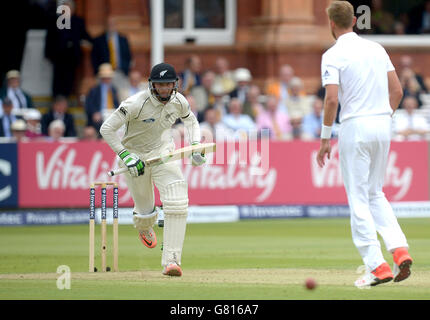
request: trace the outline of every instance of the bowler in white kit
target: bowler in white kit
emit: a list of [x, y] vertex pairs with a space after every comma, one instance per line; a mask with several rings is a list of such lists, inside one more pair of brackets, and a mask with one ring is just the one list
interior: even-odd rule
[[[153, 226], [158, 217], [158, 210], [155, 206], [153, 182], [159, 190], [164, 213], [164, 233], [162, 258], [163, 274], [171, 276], [182, 276], [181, 260], [183, 245], [185, 236], [188, 207], [188, 187], [178, 164], [174, 162], [167, 162], [157, 166], [145, 168], [142, 160], [162, 155], [175, 150], [175, 146], [170, 128], [180, 118], [188, 132], [190, 144], [200, 144], [200, 130], [198, 122], [191, 110], [188, 102], [184, 96], [178, 92], [178, 79], [174, 67], [166, 63], [159, 63], [152, 68], [149, 80], [149, 88], [134, 95], [123, 101], [120, 105], [105, 121], [101, 127], [100, 132], [105, 140], [119, 157], [119, 166], [128, 168], [125, 178], [130, 193], [134, 201], [133, 220], [141, 241], [147, 248], [155, 248], [157, 241]], [[192, 154], [192, 165], [202, 165], [205, 161], [204, 155], [198, 152]], [[124, 124], [126, 129], [122, 140], [118, 137], [117, 132]]]
[[[359, 37], [353, 30], [356, 20], [353, 7], [348, 1], [333, 1], [327, 10], [332, 34], [337, 41], [322, 57], [322, 83], [326, 90], [323, 126], [321, 134], [321, 143], [317, 161], [321, 167], [325, 165], [326, 154], [330, 159], [331, 146], [330, 142], [332, 125], [335, 119], [339, 101], [341, 106], [340, 115], [340, 127], [338, 140], [341, 171], [350, 209], [352, 237], [366, 267], [366, 273], [355, 282], [356, 287], [373, 286], [393, 280], [399, 282], [409, 277], [412, 259], [408, 252], [408, 244], [390, 205], [382, 191], [392, 132], [392, 115], [398, 107], [403, 94], [401, 86], [393, 65], [384, 48], [376, 43]], [[381, 235], [388, 251], [393, 254], [393, 271], [384, 259], [376, 233]]]

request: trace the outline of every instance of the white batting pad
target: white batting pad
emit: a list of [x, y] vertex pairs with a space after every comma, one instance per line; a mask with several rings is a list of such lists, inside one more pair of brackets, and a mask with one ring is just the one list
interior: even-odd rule
[[183, 244], [185, 236], [188, 207], [188, 187], [186, 181], [178, 181], [168, 184], [164, 190], [160, 191], [163, 204], [164, 218], [164, 235], [163, 244], [162, 265], [163, 267], [170, 263], [176, 262], [179, 266], [181, 263], [181, 259]]

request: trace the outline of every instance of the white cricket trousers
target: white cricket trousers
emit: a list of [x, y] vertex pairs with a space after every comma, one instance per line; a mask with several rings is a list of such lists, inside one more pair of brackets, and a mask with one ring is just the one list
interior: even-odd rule
[[391, 207], [382, 190], [390, 146], [392, 118], [388, 115], [377, 115], [352, 118], [346, 120], [341, 123], [339, 134], [339, 155], [342, 175], [350, 209], [352, 238], [367, 268], [372, 271], [385, 262], [376, 233], [381, 235], [387, 250], [391, 252], [395, 248], [408, 246], [405, 236], [400, 227]]

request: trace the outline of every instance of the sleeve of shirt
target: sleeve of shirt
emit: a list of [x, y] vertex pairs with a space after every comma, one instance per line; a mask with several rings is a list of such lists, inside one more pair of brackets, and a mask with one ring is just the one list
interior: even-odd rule
[[322, 58], [321, 69], [322, 82], [322, 86], [324, 87], [329, 84], [334, 84], [339, 85], [339, 68], [333, 60], [333, 59], [328, 57], [324, 54]]
[[130, 120], [132, 109], [132, 104], [127, 100], [126, 100], [105, 120], [100, 129], [100, 133], [104, 139], [109, 145], [115, 153], [119, 154], [118, 153], [125, 149], [121, 142], [119, 137], [116, 132], [120, 129], [122, 125], [126, 124]]

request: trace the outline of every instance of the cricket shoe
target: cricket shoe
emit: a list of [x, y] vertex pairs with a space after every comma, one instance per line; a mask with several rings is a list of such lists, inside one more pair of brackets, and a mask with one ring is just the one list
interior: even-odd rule
[[155, 233], [152, 227], [151, 226], [148, 230], [144, 231], [139, 231], [139, 238], [144, 245], [149, 248], [153, 248], [157, 245], [157, 241]]
[[379, 284], [388, 282], [392, 280], [394, 276], [393, 275], [389, 266], [386, 262], [384, 262], [371, 272], [368, 272], [358, 279], [354, 283], [357, 288], [363, 288], [371, 286], [375, 286]]
[[163, 275], [173, 276], [177, 276], [178, 277], [182, 276], [182, 270], [180, 266], [175, 263], [171, 263], [166, 266], [165, 267], [163, 271]]
[[406, 279], [410, 276], [411, 273], [410, 268], [412, 264], [413, 261], [406, 248], [398, 248], [394, 251], [393, 256], [394, 263], [393, 268], [394, 278], [394, 282], [398, 282], [402, 281]]

